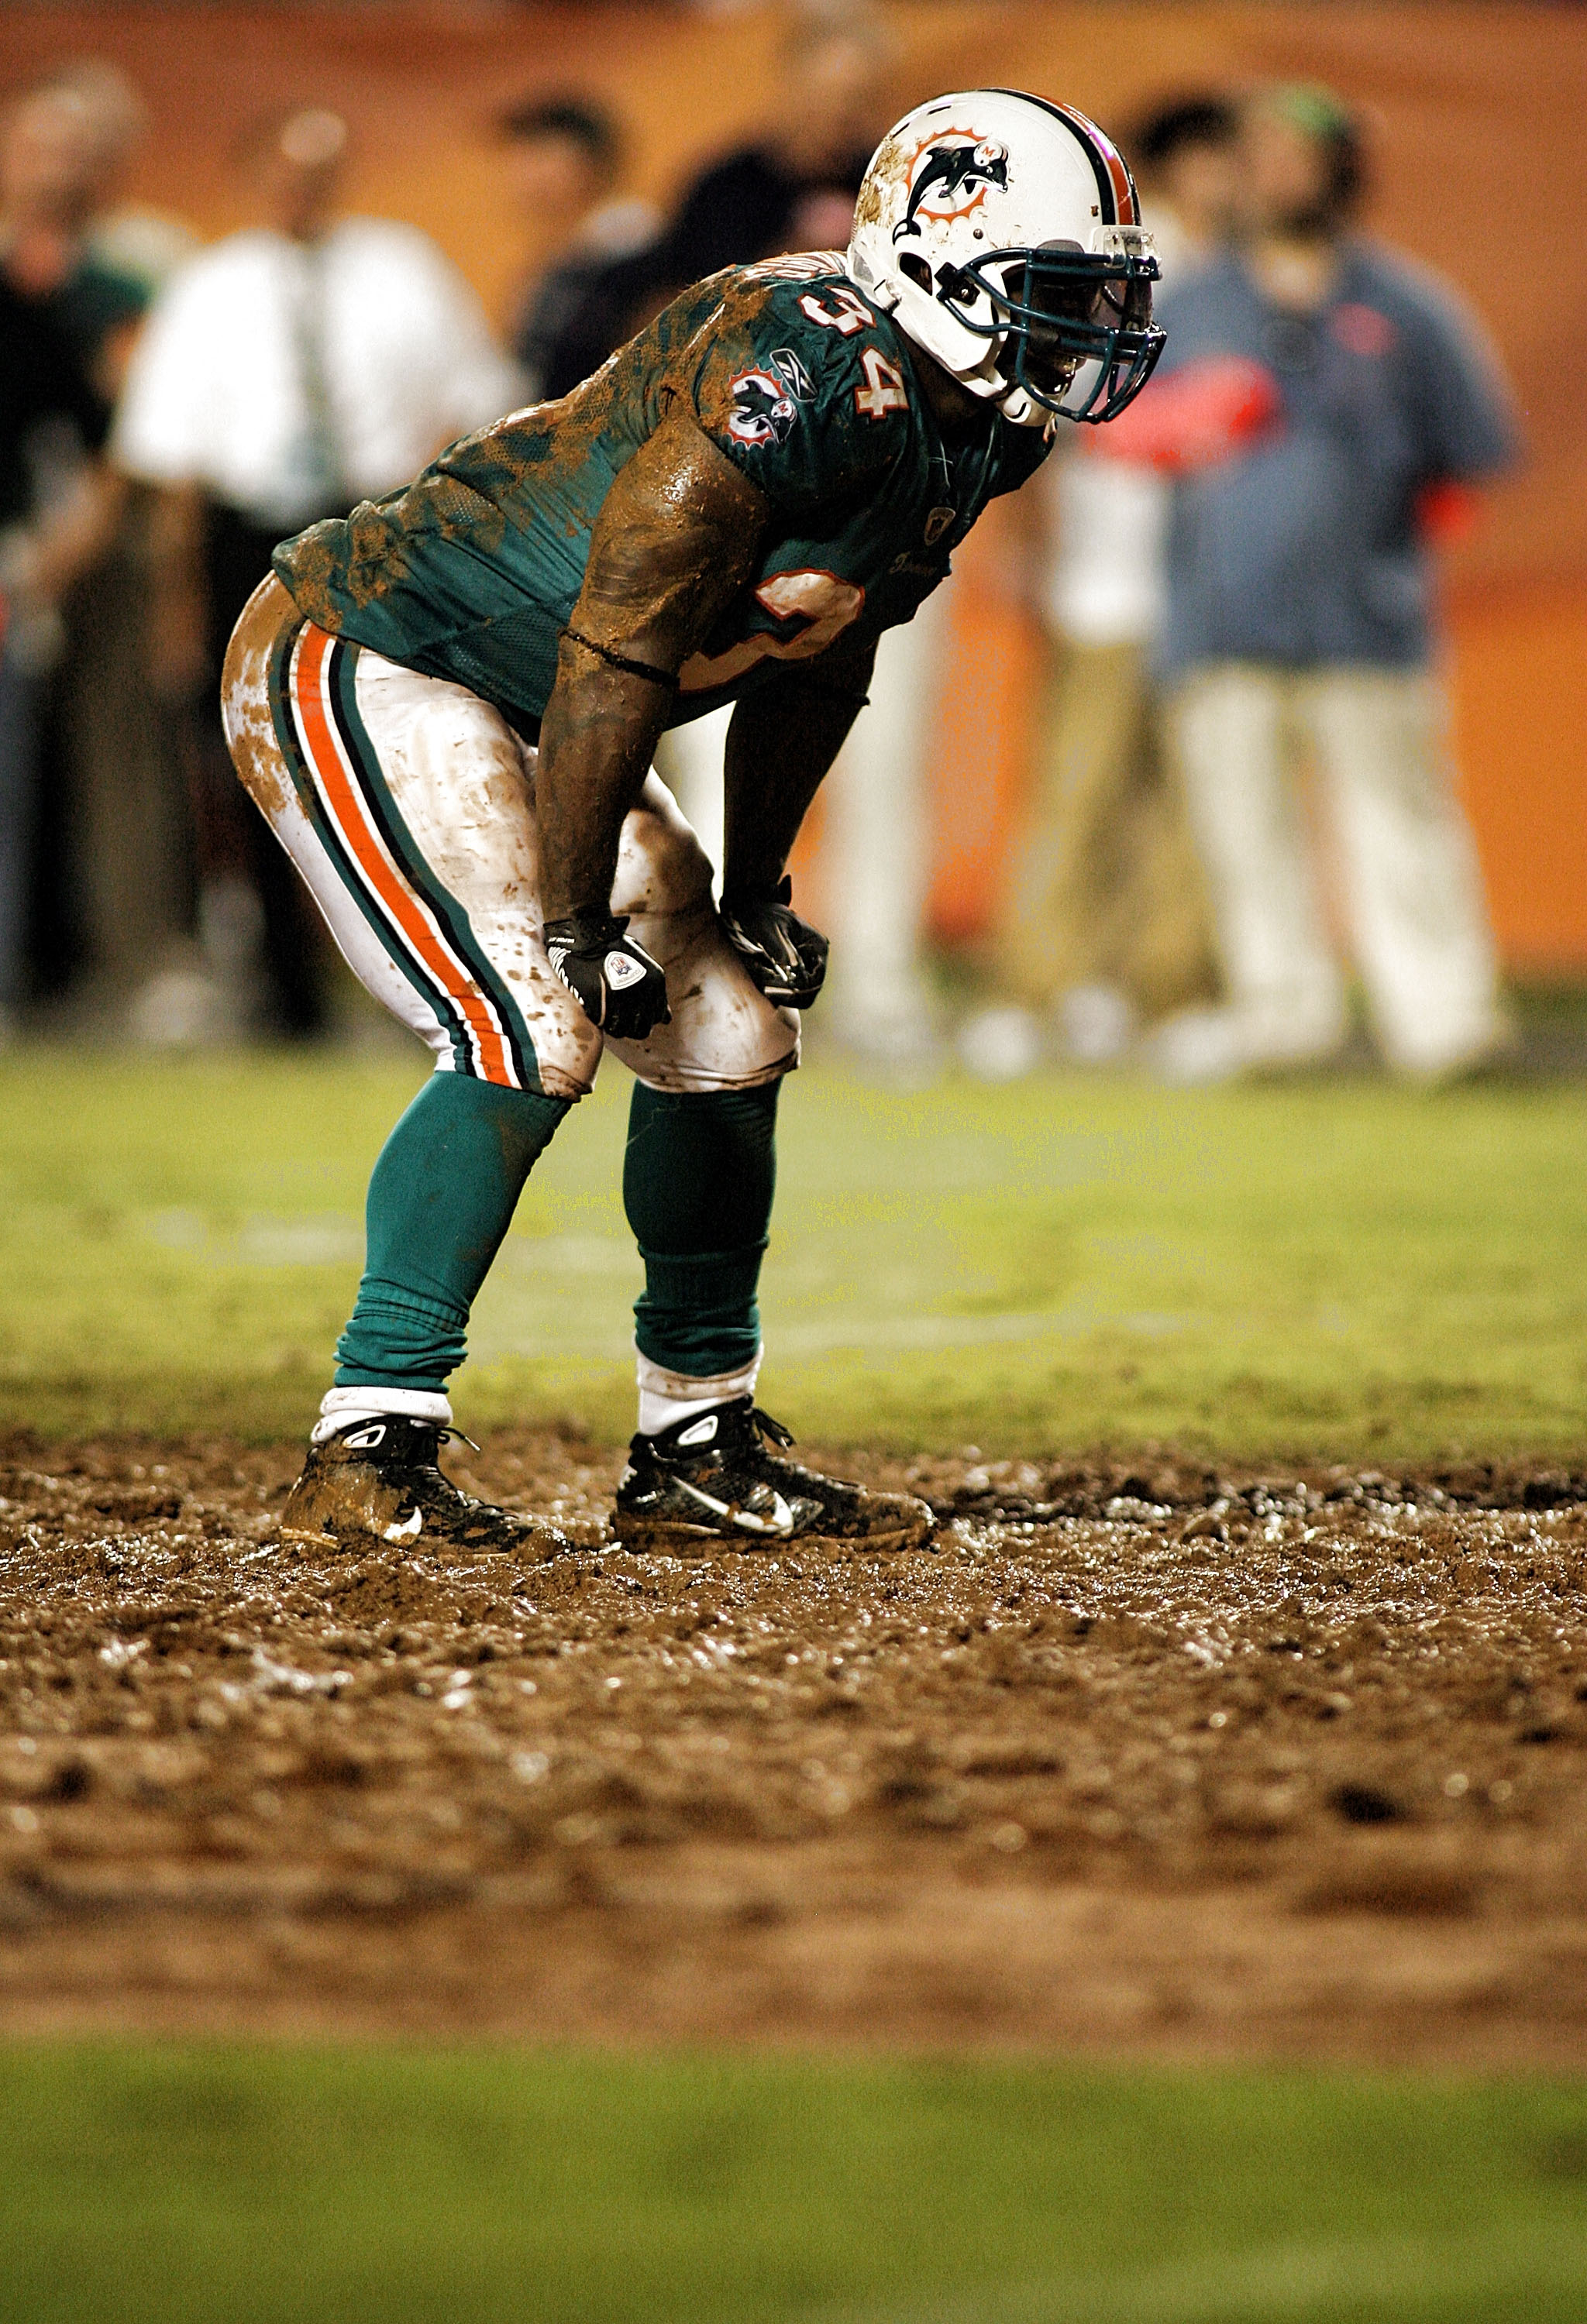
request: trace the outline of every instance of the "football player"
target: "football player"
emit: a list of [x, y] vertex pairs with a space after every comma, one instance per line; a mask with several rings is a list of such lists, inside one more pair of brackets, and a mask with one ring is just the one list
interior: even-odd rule
[[[1149, 317], [1155, 265], [1127, 166], [1102, 132], [1072, 109], [1009, 91], [968, 91], [917, 108], [889, 133], [864, 177], [850, 248], [726, 269], [688, 291], [574, 392], [461, 440], [404, 490], [287, 541], [235, 633], [223, 688], [235, 761], [366, 987], [431, 1047], [438, 1068], [391, 1134], [370, 1183], [365, 1272], [282, 1533], [316, 1545], [441, 1539], [467, 1547], [531, 1545], [549, 1530], [464, 1496], [437, 1467], [470, 1310], [532, 1166], [610, 1046], [635, 1074], [623, 1192], [647, 1277], [636, 1310], [640, 1416], [614, 1515], [618, 1536], [643, 1547], [834, 1534], [908, 1545], [928, 1528], [925, 1506], [820, 1476], [780, 1457], [791, 1440], [753, 1401], [761, 1352], [756, 1286], [771, 1211], [777, 1095], [826, 970], [826, 941], [795, 913], [784, 865], [804, 815], [861, 707], [880, 631], [910, 619], [991, 498], [1019, 487], [1045, 456], [1056, 419], [1107, 420], [1138, 392], [1162, 344]], [[649, 767], [659, 734], [731, 700], [722, 907], [698, 842]]]

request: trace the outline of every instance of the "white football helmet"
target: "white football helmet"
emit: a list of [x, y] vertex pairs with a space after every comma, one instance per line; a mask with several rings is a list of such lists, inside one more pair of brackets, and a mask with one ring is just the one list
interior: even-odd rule
[[1150, 236], [1142, 231], [1130, 170], [1103, 133], [1076, 111], [1020, 92], [992, 89], [950, 94], [910, 111], [887, 135], [870, 163], [858, 197], [846, 269], [865, 297], [892, 314], [897, 326], [973, 393], [994, 401], [1010, 421], [1047, 427], [1054, 415], [1096, 423], [1115, 417], [1147, 382], [1166, 338], [1151, 320], [1151, 287], [1159, 273]]

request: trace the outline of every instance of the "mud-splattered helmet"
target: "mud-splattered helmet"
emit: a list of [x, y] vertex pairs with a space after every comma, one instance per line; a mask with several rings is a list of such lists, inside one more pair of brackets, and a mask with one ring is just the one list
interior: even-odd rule
[[1079, 112], [1023, 93], [997, 89], [952, 93], [913, 110], [892, 128], [872, 160], [859, 193], [847, 268], [863, 294], [892, 313], [896, 325], [973, 393], [997, 402], [1005, 417], [1020, 424], [1048, 425], [1053, 415], [1095, 422], [1113, 418], [1146, 383], [1165, 340], [1151, 320], [1151, 285], [1158, 272], [1150, 237], [1141, 230], [1131, 172], [1108, 138]]

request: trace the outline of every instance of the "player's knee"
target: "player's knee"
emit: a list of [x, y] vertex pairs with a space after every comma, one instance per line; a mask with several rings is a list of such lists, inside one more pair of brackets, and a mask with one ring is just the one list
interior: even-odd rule
[[799, 1060], [799, 1022], [792, 1011], [776, 1008], [739, 972], [737, 963], [701, 957], [698, 950], [676, 976], [669, 971], [669, 990], [673, 991], [674, 1023], [660, 1038], [623, 1048], [623, 1059], [644, 1084], [660, 1092], [708, 1093], [751, 1089], [772, 1083], [797, 1067]]
[[635, 1056], [626, 1059], [638, 1080], [653, 1092], [673, 1095], [722, 1095], [752, 1091], [775, 1084], [798, 1067], [799, 1060], [797, 1038], [791, 1048], [772, 1058], [745, 1059], [743, 1071], [736, 1075], [724, 1069], [703, 1070], [664, 1060], [650, 1062]]
[[713, 868], [696, 835], [680, 816], [675, 819], [641, 807], [632, 812], [624, 824], [612, 903], [614, 912], [641, 917], [668, 916], [692, 910], [710, 899]]

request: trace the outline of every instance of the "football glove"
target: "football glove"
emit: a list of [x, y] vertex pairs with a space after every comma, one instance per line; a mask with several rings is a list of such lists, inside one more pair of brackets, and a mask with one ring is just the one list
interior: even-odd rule
[[643, 1040], [656, 1026], [670, 1022], [664, 971], [636, 940], [627, 936], [628, 918], [586, 910], [544, 925], [542, 935], [553, 970], [593, 1022], [612, 1039]]
[[791, 881], [786, 876], [771, 895], [724, 894], [720, 910], [724, 931], [753, 982], [772, 1003], [802, 1010], [809, 1007], [819, 994], [826, 971], [830, 943], [826, 936], [797, 917], [791, 908]]

